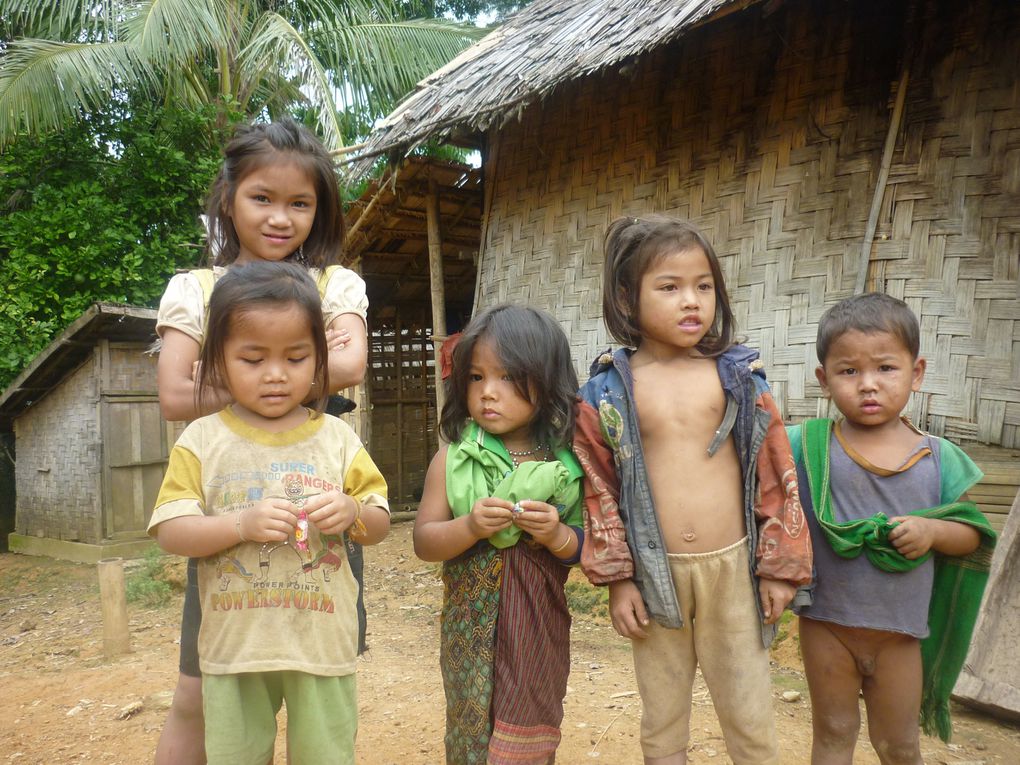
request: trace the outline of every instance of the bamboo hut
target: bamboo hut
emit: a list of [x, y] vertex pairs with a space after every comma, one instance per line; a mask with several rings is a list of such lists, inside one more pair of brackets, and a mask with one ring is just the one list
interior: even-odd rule
[[1018, 482], [1016, 451], [1020, 446], [1020, 299], [1020, 89], [1020, 6], [1013, 3], [866, 0], [862, 2], [675, 0], [538, 0], [428, 79], [380, 125], [350, 171], [357, 176], [380, 154], [397, 159], [427, 140], [444, 140], [480, 148], [485, 199], [476, 307], [510, 299], [545, 307], [560, 318], [571, 339], [580, 373], [609, 342], [600, 317], [601, 238], [613, 217], [657, 211], [689, 218], [706, 231], [722, 259], [738, 324], [750, 344], [760, 349], [781, 410], [792, 420], [827, 412], [813, 375], [816, 322], [826, 307], [858, 290], [882, 290], [906, 300], [920, 318], [928, 375], [908, 414], [929, 431], [964, 444], [998, 482], [988, 483], [986, 508], [1000, 529]]
[[[474, 146], [481, 152], [484, 199], [476, 308], [505, 300], [527, 302], [555, 313], [569, 334], [580, 374], [609, 341], [600, 318], [601, 241], [608, 222], [619, 216], [663, 212], [690, 219], [705, 231], [721, 256], [738, 326], [762, 356], [780, 408], [791, 421], [829, 413], [813, 375], [816, 323], [827, 306], [858, 291], [881, 290], [905, 300], [920, 318], [927, 379], [906, 413], [924, 429], [962, 444], [988, 475], [973, 495], [1001, 530], [1020, 481], [1020, 41], [1020, 4], [973, 0], [537, 0], [421, 84], [377, 129], [350, 169], [357, 176], [381, 155], [394, 161], [428, 140]], [[1001, 568], [988, 602], [1005, 602], [1006, 615], [985, 610], [984, 638], [1016, 615], [1017, 599], [993, 599], [1016, 589], [1016, 566]], [[1000, 546], [1014, 549], [1018, 525], [1013, 517]], [[974, 666], [974, 672], [1004, 675], [1002, 661]], [[1016, 657], [1006, 660], [1016, 677]]]
[[50, 343], [0, 396], [0, 430], [14, 433], [17, 458], [15, 465], [16, 501], [15, 528], [8, 538], [10, 550], [92, 563], [106, 556], [138, 556], [150, 543], [145, 531], [176, 433], [160, 414], [156, 384], [156, 359], [144, 352], [155, 335], [155, 310], [97, 302]]
[[[369, 301], [369, 349], [365, 391], [369, 405], [361, 407], [363, 435], [388, 483], [391, 508], [412, 509], [420, 498], [426, 470], [437, 445], [437, 377], [436, 350], [447, 334], [458, 331], [472, 310], [480, 236], [481, 195], [480, 172], [464, 164], [411, 156], [379, 181], [371, 183], [347, 211], [349, 230], [344, 254], [347, 264], [358, 269], [366, 282]], [[433, 306], [444, 307], [436, 316]]]

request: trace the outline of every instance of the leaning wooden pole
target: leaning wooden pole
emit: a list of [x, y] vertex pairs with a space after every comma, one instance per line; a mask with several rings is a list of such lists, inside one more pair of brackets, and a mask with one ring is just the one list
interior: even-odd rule
[[[430, 178], [426, 210], [432, 317], [432, 334], [434, 354], [434, 365], [437, 422], [445, 400], [445, 394], [441, 372], [441, 339], [447, 336], [445, 309], [445, 291], [440, 220], [440, 207], [438, 187], [434, 179]], [[437, 438], [441, 443], [441, 437], [437, 426]]]
[[878, 219], [887, 186], [893, 155], [902, 120], [909, 79], [909, 69], [905, 66], [898, 81], [896, 98], [887, 133], [879, 173], [866, 227], [855, 281], [854, 294], [859, 295], [865, 291], [872, 248], [877, 227]]
[[116, 656], [130, 651], [123, 559], [119, 558], [111, 558], [98, 561], [98, 574], [103, 624], [104, 653], [108, 657]]

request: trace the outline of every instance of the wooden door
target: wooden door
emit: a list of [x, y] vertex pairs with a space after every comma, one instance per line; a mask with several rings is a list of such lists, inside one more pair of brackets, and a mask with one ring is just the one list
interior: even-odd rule
[[102, 475], [103, 515], [103, 535], [108, 539], [143, 537], [167, 466], [170, 445], [167, 423], [161, 417], [157, 397], [143, 396], [104, 396], [102, 401], [103, 459]]

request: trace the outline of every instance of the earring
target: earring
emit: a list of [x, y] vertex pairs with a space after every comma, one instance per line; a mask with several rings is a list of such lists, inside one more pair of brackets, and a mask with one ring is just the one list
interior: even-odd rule
[[296, 263], [303, 266], [307, 266], [306, 259], [303, 250], [303, 242], [294, 254], [293, 256]]

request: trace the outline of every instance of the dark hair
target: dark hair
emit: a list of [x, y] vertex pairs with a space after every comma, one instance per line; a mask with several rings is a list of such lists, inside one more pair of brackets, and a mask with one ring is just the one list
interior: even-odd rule
[[304, 268], [293, 263], [260, 261], [234, 265], [217, 281], [209, 301], [205, 339], [200, 356], [200, 372], [196, 387], [196, 401], [200, 399], [204, 390], [210, 387], [226, 388], [224, 346], [235, 323], [246, 314], [267, 308], [298, 307], [307, 318], [316, 354], [313, 384], [318, 395], [309, 405], [318, 413], [324, 412], [328, 396], [328, 351], [320, 298], [316, 284]]
[[824, 365], [831, 345], [846, 332], [854, 330], [867, 334], [887, 332], [896, 337], [911, 354], [914, 359], [919, 358], [920, 332], [917, 318], [905, 302], [886, 294], [874, 292], [846, 298], [827, 309], [819, 321], [816, 345], [816, 352], [820, 363]]
[[568, 340], [560, 325], [548, 313], [529, 307], [501, 304], [484, 310], [469, 322], [453, 351], [452, 371], [446, 382], [447, 394], [440, 421], [441, 432], [449, 442], [459, 439], [469, 417], [467, 388], [474, 349], [479, 341], [489, 340], [519, 394], [537, 407], [529, 430], [537, 443], [546, 443], [553, 447], [568, 446], [572, 443], [574, 423], [574, 406], [578, 385]]
[[225, 147], [223, 163], [209, 193], [206, 212], [209, 226], [207, 253], [211, 263], [225, 266], [235, 262], [240, 252], [240, 242], [231, 217], [231, 211], [238, 186], [245, 177], [257, 169], [282, 161], [296, 162], [313, 181], [317, 197], [315, 215], [308, 237], [302, 245], [302, 265], [323, 269], [338, 262], [343, 247], [346, 231], [334, 164], [321, 142], [309, 129], [288, 118], [272, 123], [261, 123], [239, 126], [234, 136]]
[[734, 343], [734, 321], [719, 260], [712, 246], [698, 229], [690, 222], [659, 215], [651, 215], [644, 218], [624, 217], [610, 223], [605, 239], [605, 257], [603, 277], [603, 316], [607, 329], [616, 340], [625, 346], [636, 347], [641, 343], [642, 335], [639, 319], [639, 300], [641, 280], [646, 272], [668, 255], [697, 248], [704, 252], [709, 263], [715, 288], [716, 310], [712, 326], [695, 348], [705, 356], [718, 356]]

